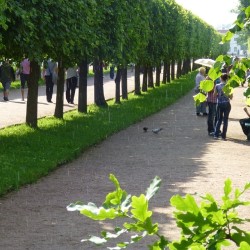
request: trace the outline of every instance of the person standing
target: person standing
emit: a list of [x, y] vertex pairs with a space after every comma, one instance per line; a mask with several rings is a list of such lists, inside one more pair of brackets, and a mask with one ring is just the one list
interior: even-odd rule
[[57, 75], [57, 71], [56, 73], [57, 67], [56, 62], [55, 62], [50, 59], [44, 62], [44, 67], [43, 74], [45, 79], [46, 87], [46, 92], [47, 102], [52, 103], [53, 88], [54, 84], [54, 76]]
[[[208, 112], [207, 123], [208, 135], [210, 136], [214, 136], [215, 127], [217, 119], [216, 114], [217, 99], [215, 95], [214, 96], [214, 91], [217, 81], [218, 83], [220, 82], [216, 80], [215, 82], [214, 80], [214, 87], [211, 91], [207, 93], [207, 100]], [[208, 81], [209, 80], [211, 79], [207, 77]]]
[[10, 65], [9, 60], [5, 60], [1, 66], [0, 69], [0, 80], [2, 84], [3, 88], [3, 97], [4, 101], [9, 101], [9, 92], [10, 86], [12, 81], [15, 81], [15, 73], [13, 67]]
[[21, 62], [20, 67], [20, 73], [21, 89], [21, 93], [22, 101], [24, 101], [24, 92], [25, 84], [27, 83], [30, 72], [30, 63], [29, 59], [25, 57], [23, 61]]
[[[206, 69], [204, 67], [200, 67], [199, 69], [199, 73], [196, 75], [195, 82], [195, 93], [197, 93], [197, 95], [200, 91], [200, 82], [204, 80], [205, 80], [205, 75]], [[197, 107], [196, 105], [196, 115], [199, 116], [200, 116], [202, 112], [205, 117], [207, 115], [206, 106], [206, 102], [204, 102], [200, 103]]]
[[215, 86], [214, 94], [217, 98], [217, 119], [214, 136], [215, 139], [218, 139], [222, 122], [223, 120], [223, 127], [222, 131], [221, 136], [223, 140], [226, 140], [226, 136], [228, 125], [228, 120], [231, 109], [230, 98], [231, 100], [232, 96], [227, 96], [223, 91], [223, 89], [226, 84], [228, 79], [228, 75], [224, 73], [225, 74], [222, 74], [220, 78], [221, 82]]
[[113, 79], [114, 79], [114, 66], [112, 64], [110, 67], [110, 78]]
[[76, 67], [71, 67], [66, 70], [66, 99], [68, 103], [74, 104], [74, 100], [75, 92], [77, 85], [77, 71]]

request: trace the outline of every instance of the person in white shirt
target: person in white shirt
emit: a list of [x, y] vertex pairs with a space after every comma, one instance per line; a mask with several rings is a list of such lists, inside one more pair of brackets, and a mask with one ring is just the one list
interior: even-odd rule
[[66, 99], [68, 103], [73, 104], [74, 104], [74, 100], [75, 92], [77, 85], [77, 68], [75, 67], [71, 67], [66, 70]]

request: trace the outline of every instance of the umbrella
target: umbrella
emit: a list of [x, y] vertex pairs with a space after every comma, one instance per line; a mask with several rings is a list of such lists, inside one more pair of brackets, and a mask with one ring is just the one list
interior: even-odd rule
[[194, 61], [194, 63], [199, 64], [206, 67], [211, 67], [209, 68], [213, 67], [213, 66], [215, 62], [213, 59], [205, 58], [200, 58], [202, 59], [198, 59]]

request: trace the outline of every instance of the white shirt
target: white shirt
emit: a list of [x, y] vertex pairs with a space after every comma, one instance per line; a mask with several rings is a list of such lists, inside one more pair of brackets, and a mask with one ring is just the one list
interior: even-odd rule
[[68, 68], [66, 72], [66, 79], [72, 78], [73, 77], [77, 77], [77, 69], [73, 67], [72, 68]]

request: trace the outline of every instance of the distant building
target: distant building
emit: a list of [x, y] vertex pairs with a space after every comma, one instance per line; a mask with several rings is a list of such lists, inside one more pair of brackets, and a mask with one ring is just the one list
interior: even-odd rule
[[[239, 36], [236, 33], [230, 41], [230, 48], [228, 52], [227, 53], [228, 55], [237, 56], [246, 56], [246, 51], [242, 50], [241, 46], [237, 43], [237, 40]], [[217, 30], [220, 34], [225, 35], [228, 30], [229, 29], [224, 29], [220, 30]]]

